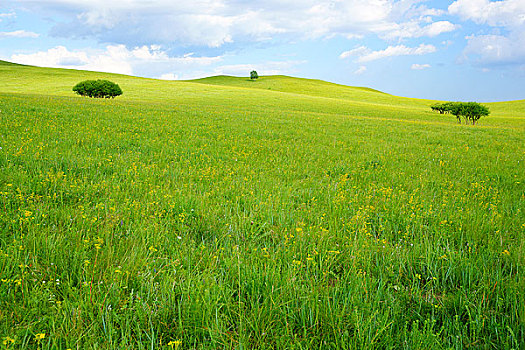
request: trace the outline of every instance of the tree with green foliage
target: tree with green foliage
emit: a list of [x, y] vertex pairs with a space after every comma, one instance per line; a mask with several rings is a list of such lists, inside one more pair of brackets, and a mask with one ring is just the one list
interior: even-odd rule
[[469, 121], [474, 125], [482, 116], [487, 116], [491, 113], [488, 108], [478, 103], [474, 102], [468, 102], [464, 103], [461, 103], [460, 111], [460, 115], [465, 116], [465, 124]]
[[448, 102], [440, 104], [435, 104], [431, 106], [431, 109], [440, 113], [441, 114], [445, 114], [449, 113], [457, 117], [459, 123], [461, 123], [461, 118], [464, 117], [466, 125], [470, 121], [473, 125], [483, 116], [487, 116], [490, 114], [490, 110], [486, 107], [476, 102]]
[[118, 84], [112, 82], [107, 80], [102, 80], [89, 80], [83, 81], [77, 84], [73, 87], [73, 91], [82, 96], [87, 96], [93, 98], [112, 98], [124, 94]]
[[250, 72], [250, 79], [253, 80], [257, 79], [259, 78], [258, 73], [254, 70]]
[[450, 113], [451, 107], [453, 103], [451, 102], [447, 102], [445, 103], [435, 104], [431, 106], [431, 109], [440, 113], [441, 114], [445, 114]]

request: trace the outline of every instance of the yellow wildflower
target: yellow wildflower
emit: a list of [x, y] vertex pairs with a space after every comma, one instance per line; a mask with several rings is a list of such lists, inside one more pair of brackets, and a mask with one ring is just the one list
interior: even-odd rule
[[5, 337], [4, 337], [3, 341], [3, 345], [8, 346], [15, 343], [15, 339], [12, 338], [8, 336], [7, 336]]
[[35, 336], [35, 340], [38, 341], [42, 340], [43, 339], [44, 339], [46, 334], [44, 333], [37, 333]]
[[180, 340], [176, 340], [174, 341], [170, 341], [168, 344], [168, 346], [178, 348], [182, 343], [182, 341]]

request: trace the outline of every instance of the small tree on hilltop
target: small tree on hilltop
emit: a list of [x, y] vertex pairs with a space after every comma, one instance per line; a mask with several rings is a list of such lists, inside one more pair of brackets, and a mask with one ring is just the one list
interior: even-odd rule
[[120, 95], [123, 93], [120, 87], [116, 84], [107, 80], [87, 80], [81, 82], [77, 84], [73, 87], [73, 91], [82, 96], [87, 96], [93, 98], [113, 98]]
[[257, 79], [259, 78], [258, 73], [254, 70], [250, 72], [250, 79], [253, 80]]

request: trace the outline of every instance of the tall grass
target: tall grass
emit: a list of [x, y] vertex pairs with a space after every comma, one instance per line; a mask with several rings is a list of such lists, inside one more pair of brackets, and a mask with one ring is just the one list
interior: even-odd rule
[[[368, 100], [359, 100], [359, 89], [343, 98], [294, 93], [283, 77], [281, 92], [268, 90], [194, 83], [166, 83], [128, 78], [118, 82], [124, 91], [124, 98], [108, 102], [67, 96], [59, 85], [47, 95], [0, 92], [0, 335], [4, 348], [89, 348], [269, 349], [456, 348], [521, 349], [525, 335], [524, 266], [525, 199], [524, 118], [520, 102], [495, 105], [495, 113], [475, 127], [455, 124], [454, 119], [429, 113], [425, 102], [398, 98], [365, 90]], [[88, 73], [62, 72], [72, 81]], [[22, 68], [9, 67], [4, 74], [9, 77]], [[40, 75], [51, 71], [30, 68]]]

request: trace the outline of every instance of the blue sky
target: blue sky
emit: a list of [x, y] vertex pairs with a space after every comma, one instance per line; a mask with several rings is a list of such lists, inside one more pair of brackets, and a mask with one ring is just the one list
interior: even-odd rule
[[495, 101], [525, 99], [525, 0], [467, 0], [445, 1], [405, 0], [206, 0], [181, 1], [172, 0], [9, 0], [0, 2], [0, 59], [33, 65], [113, 72], [164, 79], [189, 79], [221, 74], [247, 76], [253, 68], [261, 75], [284, 74], [300, 77], [320, 79], [352, 86], [366, 86], [401, 96], [450, 100]]

